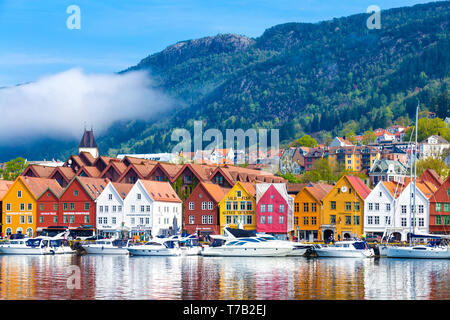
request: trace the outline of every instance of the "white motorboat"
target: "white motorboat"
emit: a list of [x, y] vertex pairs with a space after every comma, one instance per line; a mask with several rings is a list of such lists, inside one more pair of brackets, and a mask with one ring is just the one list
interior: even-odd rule
[[102, 240], [97, 240], [93, 243], [83, 244], [82, 247], [89, 254], [94, 254], [115, 255], [126, 255], [130, 254], [127, 248], [129, 244], [129, 241], [108, 239], [104, 239]]
[[178, 236], [174, 236], [170, 238], [174, 239], [178, 239], [179, 246], [181, 250], [183, 256], [192, 256], [199, 255], [201, 254], [201, 250], [202, 248], [198, 241], [197, 235], [196, 234], [192, 234], [187, 236], [178, 238]]
[[325, 246], [315, 247], [314, 250], [317, 254], [318, 257], [340, 257], [344, 258], [348, 257], [355, 258], [365, 258], [374, 257], [374, 251], [368, 247], [367, 243], [363, 241], [340, 241], [335, 243], [335, 245], [329, 246]]
[[140, 245], [133, 245], [126, 248], [132, 256], [178, 256], [182, 254], [182, 252], [178, 245], [178, 241], [166, 238], [155, 238], [155, 239], [144, 244]]
[[387, 247], [386, 256], [390, 258], [404, 258], [433, 259], [450, 259], [450, 248], [447, 246], [435, 246], [415, 245], [417, 246], [399, 247], [395, 246]]
[[26, 239], [11, 240], [7, 242], [0, 245], [0, 252], [3, 254], [32, 255], [38, 255], [51, 254], [49, 246], [50, 240], [53, 238], [47, 237], [38, 237], [34, 238]]
[[256, 235], [270, 241], [279, 241], [283, 243], [289, 244], [293, 246], [293, 248], [292, 252], [287, 255], [290, 256], [304, 256], [307, 251], [313, 247], [312, 245], [305, 244], [297, 242], [293, 242], [285, 240], [280, 240], [271, 235], [267, 234], [256, 233], [258, 234]]

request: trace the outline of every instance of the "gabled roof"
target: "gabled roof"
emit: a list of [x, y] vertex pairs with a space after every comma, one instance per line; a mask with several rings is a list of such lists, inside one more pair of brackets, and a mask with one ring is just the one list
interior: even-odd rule
[[76, 175], [81, 176], [82, 176], [83, 171], [85, 173], [87, 177], [97, 178], [100, 177], [101, 173], [95, 166], [85, 166], [81, 168], [80, 168], [76, 174]]
[[381, 183], [388, 191], [393, 198], [398, 198], [398, 197], [403, 191], [405, 187], [405, 185], [394, 181], [382, 181], [378, 182]]
[[127, 183], [122, 183], [112, 182], [111, 181], [112, 185], [121, 197], [123, 199], [127, 196], [129, 192], [132, 188], [135, 185]]
[[11, 181], [5, 180], [0, 180], [0, 201], [12, 185], [15, 182]]
[[79, 176], [75, 176], [69, 184], [64, 190], [64, 192], [67, 190], [74, 181], [78, 181], [91, 198], [93, 200], [95, 200], [103, 191], [107, 185], [110, 181], [109, 179], [97, 178], [85, 177]]
[[306, 189], [316, 200], [320, 201], [330, 192], [333, 187], [332, 185], [321, 183], [313, 183], [312, 187], [309, 185], [305, 187], [305, 191]]
[[254, 183], [246, 182], [236, 182], [238, 183], [253, 197], [257, 196], [256, 195], [256, 188]]
[[436, 139], [439, 142], [437, 143], [444, 144], [449, 144], [449, 142], [441, 136], [439, 135], [433, 135], [429, 137], [420, 142], [420, 144], [427, 144], [429, 139], [432, 138]]
[[119, 182], [127, 175], [129, 171], [134, 171], [137, 175], [139, 179], [145, 179], [149, 174], [155, 165], [147, 164], [135, 164], [131, 163], [128, 167], [117, 180]]
[[418, 179], [419, 180], [423, 182], [427, 181], [433, 183], [436, 187], [440, 187], [444, 182], [444, 180], [432, 169], [427, 168]]
[[111, 161], [103, 171], [101, 172], [100, 177], [104, 177], [104, 176], [111, 168], [116, 171], [119, 177], [127, 170], [127, 166], [122, 162], [118, 161]]
[[208, 194], [213, 198], [216, 203], [218, 203], [224, 198], [226, 194], [229, 190], [221, 187], [219, 185], [208, 182], [200, 182], [199, 185], [201, 185]]
[[289, 201], [289, 196], [286, 188], [286, 184], [282, 183], [257, 183], [256, 186], [256, 201], [258, 202], [271, 187], [275, 188], [276, 191], [287, 201]]
[[76, 174], [70, 167], [56, 167], [52, 173], [49, 177], [49, 178], [54, 179], [57, 172], [59, 172], [64, 179], [69, 183], [73, 178]]
[[176, 202], [181, 203], [182, 201], [168, 182], [155, 181], [149, 180], [139, 180], [139, 181], [154, 201], [169, 202]]
[[55, 195], [60, 195], [63, 191], [63, 189], [56, 180], [52, 179], [30, 177], [22, 176], [18, 178], [20, 178], [37, 200], [49, 187], [52, 190]]
[[370, 188], [366, 186], [360, 178], [355, 176], [345, 176], [358, 194], [362, 199], [364, 199], [370, 194], [371, 190]]
[[22, 173], [21, 175], [24, 176], [28, 174], [28, 171], [32, 171], [36, 177], [45, 178], [49, 178], [53, 171], [54, 171], [55, 167], [44, 166], [35, 164], [31, 164], [27, 166], [27, 167]]
[[96, 159], [92, 156], [92, 154], [88, 152], [83, 151], [79, 153], [79, 156], [86, 165], [91, 166], [95, 163]]

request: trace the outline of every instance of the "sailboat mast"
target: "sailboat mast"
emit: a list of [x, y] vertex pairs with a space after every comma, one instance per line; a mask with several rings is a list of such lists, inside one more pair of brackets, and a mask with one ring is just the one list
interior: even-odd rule
[[416, 116], [415, 135], [415, 147], [414, 166], [414, 196], [413, 203], [414, 201], [413, 221], [414, 221], [413, 228], [413, 233], [415, 233], [416, 217], [416, 180], [417, 160], [417, 136], [418, 122], [418, 118], [419, 106], [417, 106], [416, 112]]

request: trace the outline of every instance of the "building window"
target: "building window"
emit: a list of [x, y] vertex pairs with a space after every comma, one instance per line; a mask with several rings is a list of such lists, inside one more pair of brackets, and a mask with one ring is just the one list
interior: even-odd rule
[[336, 202], [335, 201], [331, 201], [331, 210], [336, 210]]
[[235, 201], [233, 203], [233, 210], [236, 211], [238, 210], [238, 203], [239, 202]]
[[63, 210], [68, 210], [68, 203], [63, 203]]
[[135, 218], [131, 218], [130, 222], [131, 222], [132, 225], [135, 225]]
[[441, 225], [442, 223], [442, 221], [441, 216], [437, 215], [435, 217], [435, 224], [437, 225]]
[[347, 211], [351, 211], [351, 202], [346, 202], [345, 205], [345, 210]]
[[386, 216], [385, 219], [385, 225], [390, 225], [391, 223], [391, 218], [388, 216]]
[[31, 203], [28, 203], [27, 205], [27, 209], [28, 211], [32, 211], [33, 210], [32, 207], [33, 207]]
[[418, 207], [419, 211], [419, 213], [424, 213], [424, 206], [423, 205], [419, 205]]
[[40, 204], [39, 207], [40, 211], [43, 211], [45, 208], [44, 204]]
[[74, 210], [75, 208], [75, 204], [74, 203], [70, 203], [70, 210]]
[[247, 211], [252, 211], [253, 209], [252, 210], [253, 204], [252, 206], [252, 201], [247, 201]]
[[109, 210], [109, 206], [105, 206], [104, 209], [105, 212], [107, 213]]
[[189, 210], [194, 210], [194, 202], [189, 202]]
[[311, 212], [316, 212], [317, 210], [317, 204], [315, 203], [311, 203]]
[[146, 212], [150, 212], [151, 211], [151, 207], [152, 206], [148, 205], [146, 207]]
[[359, 225], [360, 223], [360, 217], [358, 216], [354, 216], [354, 221], [355, 219], [354, 223], [355, 221], [355, 225]]
[[207, 224], [207, 216], [206, 215], [202, 215], [202, 224]]
[[135, 212], [135, 205], [131, 205], [131, 212]]
[[11, 224], [11, 217], [12, 216], [8, 215], [6, 217], [6, 224]]
[[355, 211], [360, 211], [360, 203], [358, 202], [354, 202]]
[[87, 211], [91, 210], [90, 209], [90, 203], [88, 202], [87, 201], [84, 205], [84, 209]]
[[206, 210], [207, 208], [207, 202], [203, 201], [202, 204], [202, 210]]
[[280, 215], [279, 218], [279, 224], [284, 224], [284, 216]]
[[267, 207], [267, 212], [273, 212], [273, 205], [272, 204], [268, 204]]
[[63, 223], [68, 223], [68, 217], [69, 216], [65, 215], [63, 217]]
[[113, 205], [112, 208], [112, 212], [115, 213], [117, 212], [117, 206]]
[[406, 205], [402, 205], [401, 208], [401, 210], [402, 214], [406, 214], [407, 212], [407, 206]]
[[189, 218], [189, 222], [190, 224], [194, 224], [195, 223], [195, 219], [194, 215], [190, 215]]
[[299, 224], [298, 219], [298, 217], [294, 217], [294, 224], [297, 225]]
[[90, 221], [89, 215], [85, 215], [84, 218], [84, 223], [89, 223]]
[[262, 215], [260, 217], [260, 224], [265, 224], [265, 217], [266, 216]]
[[25, 204], [21, 203], [20, 206], [20, 211], [24, 211], [25, 209]]
[[284, 204], [280, 204], [279, 207], [279, 211], [280, 213], [284, 213], [285, 212], [285, 208]]
[[140, 207], [140, 212], [145, 212], [145, 207], [146, 206], [142, 205]]
[[379, 217], [380, 216], [375, 216], [374, 219], [374, 224], [379, 225], [380, 224]]
[[252, 219], [252, 215], [247, 215], [247, 224], [251, 225], [252, 223], [253, 225]]
[[416, 218], [411, 218], [411, 226], [414, 226], [415, 228], [416, 224]]
[[6, 211], [11, 211], [11, 205], [12, 204], [8, 203], [6, 205]]
[[58, 217], [56, 216], [53, 217], [53, 222], [56, 223], [58, 222]]
[[373, 203], [369, 203], [368, 206], [368, 210], [371, 211], [373, 210]]
[[112, 194], [110, 194], [112, 193], [108, 194], [108, 200], [112, 200]]
[[212, 210], [213, 208], [213, 203], [214, 202], [210, 201], [208, 203], [208, 210]]
[[311, 217], [311, 225], [316, 225], [317, 223], [317, 218], [315, 217]]
[[242, 196], [242, 192], [239, 190], [237, 190], [236, 193], [237, 198], [241, 198]]
[[375, 211], [379, 211], [379, 203], [375, 203]]
[[22, 196], [22, 191], [18, 190], [20, 191], [17, 191], [17, 198], [21, 198]]
[[336, 224], [336, 215], [330, 215], [330, 224]]
[[40, 216], [39, 218], [39, 222], [42, 223], [44, 223], [44, 216]]
[[[145, 224], [148, 225], [150, 224], [150, 219], [151, 218], [147, 217], [145, 219]], [[113, 219], [115, 219], [114, 217]]]
[[75, 216], [74, 215], [70, 215], [69, 217], [69, 221], [70, 223], [74, 223], [75, 221]]
[[304, 203], [304, 205], [303, 203], [304, 207], [303, 211], [305, 212], [309, 212], [309, 203]]
[[273, 217], [270, 215], [268, 216], [267, 217], [267, 222], [268, 224], [272, 224]]
[[440, 212], [442, 209], [442, 204], [440, 203], [435, 203], [435, 210], [436, 212]]
[[449, 212], [450, 210], [450, 203], [444, 203], [443, 211], [445, 212]]
[[58, 209], [58, 205], [59, 204], [55, 203], [53, 205], [53, 210], [57, 211]]
[[245, 211], [246, 206], [246, 202], [245, 201], [241, 201], [240, 204], [240, 209], [241, 211]]
[[208, 215], [208, 224], [213, 224], [213, 216], [212, 215]]
[[390, 211], [391, 207], [390, 203], [386, 203], [386, 211]]
[[350, 225], [351, 223], [351, 216], [345, 216], [345, 223], [346, 225]]
[[79, 193], [78, 190], [74, 190], [73, 193], [74, 196], [78, 196]]
[[423, 227], [424, 225], [424, 218], [419, 218], [419, 227]]
[[144, 218], [140, 217], [142, 218], [139, 218], [139, 223], [140, 225], [144, 225]]
[[224, 218], [226, 218], [226, 224], [231, 224], [232, 220], [230, 215], [228, 215]]
[[373, 223], [373, 216], [368, 216], [368, 220], [367, 221], [369, 225], [372, 225]]
[[231, 202], [227, 201], [226, 204], [226, 210], [229, 211], [231, 210]]
[[137, 200], [141, 200], [141, 194], [139, 193], [137, 193]]
[[295, 212], [299, 212], [299, 204], [300, 203], [296, 202], [294, 204], [294, 210]]
[[[112, 224], [115, 225], [116, 225], [116, 217], [112, 217]], [[147, 217], [147, 219], [148, 219], [148, 218]]]
[[309, 225], [309, 217], [303, 217], [303, 224], [305, 225]]
[[25, 216], [20, 216], [20, 223], [23, 224], [25, 223]]

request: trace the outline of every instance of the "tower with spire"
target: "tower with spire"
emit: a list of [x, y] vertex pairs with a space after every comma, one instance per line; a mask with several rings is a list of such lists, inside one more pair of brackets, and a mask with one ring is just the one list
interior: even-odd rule
[[94, 158], [98, 158], [99, 154], [99, 150], [94, 137], [93, 128], [90, 129], [92, 130], [87, 130], [86, 127], [85, 127], [83, 136], [78, 147], [78, 151], [79, 153], [84, 152], [89, 152]]

